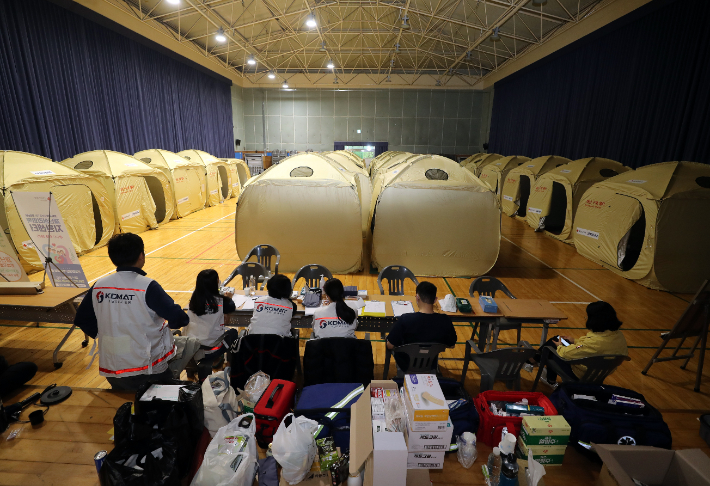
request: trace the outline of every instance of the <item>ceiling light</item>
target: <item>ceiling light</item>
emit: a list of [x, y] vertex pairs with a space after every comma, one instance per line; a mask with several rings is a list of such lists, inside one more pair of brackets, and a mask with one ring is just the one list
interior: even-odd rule
[[284, 82], [282, 86], [285, 89], [287, 89], [289, 86], [287, 82]]
[[251, 65], [255, 65], [256, 64], [256, 60], [252, 57], [254, 56], [249, 56], [249, 58], [247, 60], [247, 64]]
[[400, 45], [401, 44], [397, 43], [395, 45], [395, 52], [399, 52], [400, 50]]
[[169, 4], [170, 3], [176, 5], [180, 3], [180, 0], [167, 0]]
[[390, 83], [391, 81], [389, 74], [386, 78], [385, 82], [386, 82]]
[[339, 78], [335, 77], [333, 83], [334, 84], [338, 84], [338, 79]]
[[471, 51], [467, 51], [466, 54], [466, 59], [469, 60], [471, 59]]
[[227, 39], [225, 35], [224, 31], [222, 27], [220, 27], [217, 32], [216, 35], [215, 39], [219, 42], [222, 43], [226, 41]]
[[312, 15], [307, 16], [306, 25], [310, 28], [315, 28], [317, 24], [314, 16]]
[[410, 29], [410, 25], [408, 23], [408, 16], [404, 14], [403, 19], [401, 25], [401, 29]]
[[547, 0], [532, 0], [532, 5], [535, 6], [542, 6], [547, 4]]
[[394, 67], [395, 64], [395, 60], [393, 59], [391, 59], [390, 64], [391, 67]]
[[496, 41], [500, 40], [499, 29], [499, 27], [495, 27], [492, 34], [491, 33], [490, 40], [492, 41]]
[[334, 64], [332, 60], [329, 60], [327, 66], [328, 69], [334, 69]]
[[272, 70], [270, 73], [269, 71], [268, 78], [272, 79], [276, 79], [274, 78], [276, 77], [274, 72]]
[[438, 78], [436, 81], [436, 86], [441, 86], [441, 82]]
[[326, 42], [324, 40], [321, 44], [321, 47], [319, 49], [320, 52], [327, 52], [326, 46]]

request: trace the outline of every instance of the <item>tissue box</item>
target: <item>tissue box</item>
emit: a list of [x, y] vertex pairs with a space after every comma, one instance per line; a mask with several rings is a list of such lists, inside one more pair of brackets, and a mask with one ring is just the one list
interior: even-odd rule
[[498, 311], [498, 307], [494, 299], [489, 296], [479, 296], [479, 302], [480, 306], [485, 313], [495, 313]]
[[[412, 431], [418, 431], [426, 430], [421, 428], [417, 428], [417, 423], [426, 422], [439, 422], [443, 423], [444, 431], [449, 417], [449, 409], [435, 374], [407, 374], [404, 381], [405, 397], [405, 404]], [[432, 430], [443, 430], [437, 427]]]

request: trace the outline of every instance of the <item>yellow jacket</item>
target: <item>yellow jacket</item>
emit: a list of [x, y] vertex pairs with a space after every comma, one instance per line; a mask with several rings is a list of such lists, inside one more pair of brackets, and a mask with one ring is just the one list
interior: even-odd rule
[[[557, 352], [559, 356], [566, 360], [570, 360], [593, 356], [612, 354], [613, 355], [624, 355], [628, 356], [628, 350], [625, 338], [621, 331], [606, 331], [599, 333], [593, 332], [589, 332], [584, 336], [576, 340], [574, 344], [566, 347], [561, 345], [557, 347]], [[574, 365], [573, 369], [576, 375], [581, 378], [586, 370], [586, 367], [579, 365]]]

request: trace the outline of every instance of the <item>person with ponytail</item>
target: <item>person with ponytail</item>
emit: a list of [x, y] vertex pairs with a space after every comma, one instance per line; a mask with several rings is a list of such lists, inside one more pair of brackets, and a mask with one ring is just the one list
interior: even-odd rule
[[344, 287], [342, 283], [339, 279], [334, 278], [327, 281], [324, 285], [324, 291], [331, 302], [328, 306], [319, 308], [315, 311], [313, 325], [313, 331], [312, 338], [316, 339], [320, 338], [339, 337], [357, 338], [354, 333], [357, 327], [357, 313], [344, 301]]

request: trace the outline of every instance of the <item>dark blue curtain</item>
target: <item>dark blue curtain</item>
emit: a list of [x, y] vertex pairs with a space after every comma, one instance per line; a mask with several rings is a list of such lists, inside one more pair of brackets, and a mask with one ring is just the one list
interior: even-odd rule
[[83, 18], [45, 0], [1, 0], [0, 5], [0, 150], [16, 150], [39, 154], [59, 161], [88, 150], [105, 149], [132, 154], [140, 150], [158, 148], [177, 152], [186, 149], [200, 149], [219, 157], [232, 157], [233, 151], [230, 85]]
[[634, 168], [663, 161], [680, 160], [710, 163], [710, 0], [654, 0], [648, 4], [550, 56], [495, 84], [489, 151], [506, 155], [523, 155], [527, 156], [558, 155], [573, 159], [592, 156], [607, 157]]

